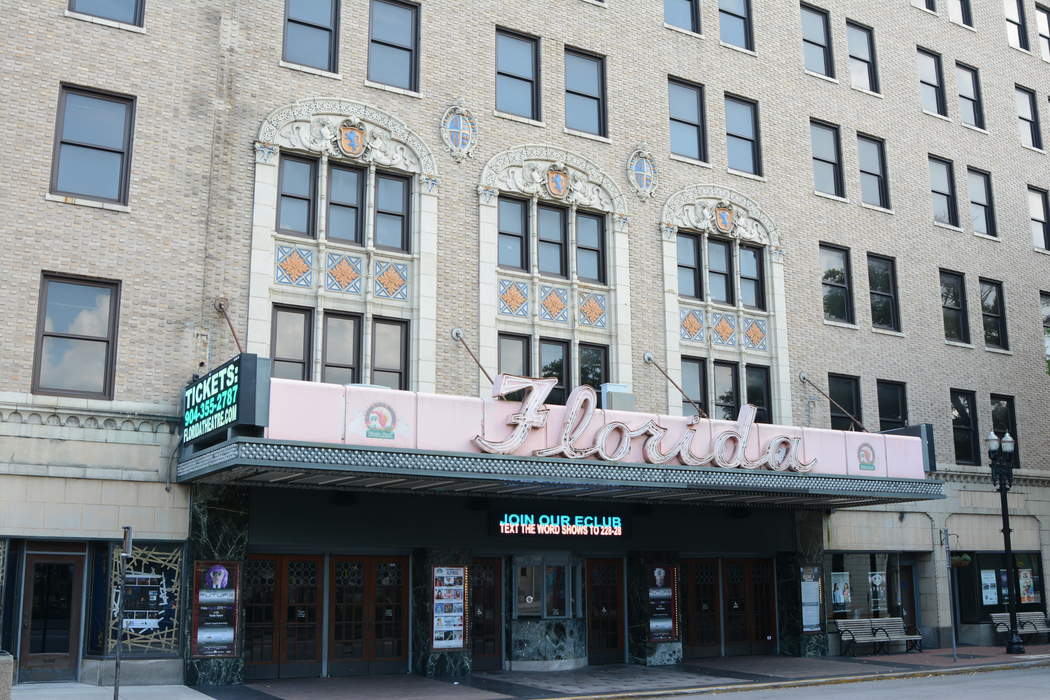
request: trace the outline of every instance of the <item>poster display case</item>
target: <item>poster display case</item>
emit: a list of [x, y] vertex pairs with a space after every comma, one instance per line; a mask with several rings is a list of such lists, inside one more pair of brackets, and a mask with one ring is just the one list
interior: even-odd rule
[[211, 658], [234, 657], [239, 655], [238, 637], [240, 584], [240, 564], [236, 562], [205, 561], [195, 563], [194, 570], [193, 625], [190, 643], [192, 657], [207, 657]]
[[466, 620], [468, 581], [469, 572], [467, 567], [442, 567], [434, 566], [433, 571], [433, 622], [432, 645], [435, 650], [457, 650], [466, 648], [467, 640], [467, 629]]

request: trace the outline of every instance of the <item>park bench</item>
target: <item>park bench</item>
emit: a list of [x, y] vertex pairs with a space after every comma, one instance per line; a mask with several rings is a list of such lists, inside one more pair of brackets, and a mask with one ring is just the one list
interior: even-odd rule
[[[1050, 642], [1050, 626], [1045, 615], [1041, 612], [1017, 612], [1017, 619], [1018, 634], [1022, 636], [1045, 634]], [[1009, 632], [1010, 626], [1009, 613], [991, 613], [993, 628], [995, 632]]]
[[835, 621], [841, 642], [841, 652], [844, 656], [848, 650], [856, 657], [856, 645], [861, 644], [871, 644], [877, 649], [880, 643], [880, 639], [876, 637], [872, 619], [841, 619]]
[[893, 618], [878, 618], [871, 621], [874, 627], [874, 634], [878, 638], [883, 650], [892, 642], [904, 642], [906, 654], [914, 649], [922, 653], [922, 635], [908, 634], [905, 630], [903, 618]]

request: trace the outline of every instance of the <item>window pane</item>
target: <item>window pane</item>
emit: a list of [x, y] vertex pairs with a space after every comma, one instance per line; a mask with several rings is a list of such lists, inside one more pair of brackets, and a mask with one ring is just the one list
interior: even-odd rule
[[567, 90], [597, 97], [601, 94], [600, 75], [600, 60], [571, 53], [565, 53], [565, 86]]
[[727, 133], [748, 138], [754, 138], [754, 105], [740, 100], [726, 99], [726, 117]]
[[672, 118], [696, 124], [700, 122], [698, 89], [673, 82], [669, 82], [669, 100], [670, 114]]
[[709, 295], [711, 300], [726, 303], [730, 303], [731, 298], [730, 291], [730, 283], [727, 275], [714, 273], [709, 273]]
[[378, 0], [374, 0], [372, 4], [371, 30], [373, 39], [408, 48], [414, 47], [414, 11], [408, 7], [389, 3]]
[[829, 319], [844, 322], [850, 322], [850, 316], [849, 301], [847, 293], [845, 289], [839, 287], [823, 286], [823, 305], [825, 317]]
[[564, 229], [564, 210], [546, 207], [540, 207], [538, 210], [538, 232], [540, 240], [559, 242], [563, 242], [565, 234]]
[[872, 324], [877, 327], [890, 329], [895, 328], [893, 301], [891, 297], [880, 295], [871, 295]]
[[327, 237], [354, 241], [358, 241], [358, 225], [357, 209], [333, 204], [329, 209], [328, 228]]
[[117, 153], [67, 144], [61, 144], [59, 152], [59, 163], [56, 183], [58, 191], [108, 199], [118, 199], [120, 195], [121, 173], [123, 157]]
[[719, 272], [728, 273], [730, 266], [730, 248], [728, 244], [720, 241], [709, 240], [708, 251], [710, 270]]
[[356, 355], [358, 332], [358, 323], [356, 318], [330, 316], [326, 319], [325, 352], [325, 359], [326, 363], [346, 365], [357, 365]]
[[340, 384], [351, 384], [355, 382], [354, 373], [352, 368], [344, 367], [327, 366], [324, 368], [323, 381], [327, 383]]
[[755, 278], [759, 277], [759, 259], [760, 252], [752, 248], [741, 247], [739, 254], [741, 270], [741, 275]]
[[698, 242], [695, 237], [686, 235], [678, 235], [677, 242], [678, 264], [683, 265], [694, 266], [698, 264], [697, 257], [697, 246]]
[[65, 99], [65, 113], [63, 123], [62, 139], [95, 145], [108, 148], [122, 150], [124, 146], [128, 111], [128, 104], [124, 102], [97, 98], [86, 95], [67, 92]]
[[274, 356], [289, 359], [303, 361], [306, 323], [307, 316], [303, 313], [284, 311], [278, 311], [276, 315], [276, 325], [275, 346], [273, 352]]
[[331, 26], [332, 16], [332, 0], [288, 0], [288, 17], [327, 27]]
[[102, 393], [105, 389], [106, 359], [107, 342], [92, 341], [53, 337], [43, 337], [41, 351], [39, 383], [41, 387], [71, 391]]
[[744, 48], [749, 48], [747, 25], [744, 19], [723, 13], [720, 14], [720, 41]]
[[733, 420], [737, 418], [738, 402], [735, 377], [736, 366], [727, 364], [715, 363], [713, 371], [713, 378], [716, 409], [711, 417], [714, 419]]
[[369, 45], [368, 74], [369, 80], [408, 90], [412, 90], [412, 54], [409, 50], [373, 43]]
[[379, 370], [377, 369], [373, 371], [371, 383], [388, 388], [397, 390], [401, 388], [401, 374], [398, 372]]
[[698, 129], [694, 126], [675, 121], [670, 121], [671, 149], [673, 153], [697, 160], [701, 160], [701, 154]]
[[305, 376], [304, 372], [305, 368], [304, 363], [296, 362], [282, 361], [274, 360], [272, 363], [272, 376], [277, 378], [297, 380], [303, 380]]
[[280, 206], [280, 219], [277, 227], [282, 230], [304, 233], [309, 233], [309, 201], [282, 196]]
[[329, 181], [331, 193], [331, 199], [344, 204], [359, 205], [360, 189], [360, 171], [332, 167], [329, 172]]
[[934, 160], [930, 160], [931, 189], [937, 192], [948, 194], [951, 190], [950, 178], [948, 165], [942, 161]]
[[109, 332], [109, 320], [112, 292], [110, 288], [54, 281], [48, 281], [47, 286], [47, 306], [45, 314], [44, 331], [50, 332], [106, 338]]
[[313, 170], [312, 163], [285, 158], [281, 162], [281, 188], [282, 194], [289, 194], [309, 198], [312, 190]]
[[539, 268], [542, 273], [564, 276], [562, 253], [562, 249], [561, 245], [541, 241], [538, 246], [539, 262]]
[[862, 89], [872, 91], [874, 87], [871, 82], [868, 64], [857, 59], [851, 58], [848, 65], [849, 69], [851, 86]]
[[664, 17], [666, 23], [681, 28], [692, 31], [696, 29], [694, 24], [692, 6], [693, 0], [664, 0]]
[[813, 162], [814, 174], [814, 186], [817, 191], [829, 194], [837, 195], [839, 191], [837, 169], [834, 164], [816, 160]]
[[863, 28], [853, 25], [848, 25], [847, 28], [849, 54], [854, 57], [868, 61], [872, 60], [870, 46], [869, 31]]
[[600, 385], [607, 381], [605, 362], [606, 353], [604, 348], [581, 345], [579, 349], [580, 369], [580, 383], [592, 386], [596, 391], [600, 391]]
[[837, 134], [835, 129], [824, 125], [811, 123], [811, 136], [813, 153], [813, 157], [832, 162], [836, 162], [838, 158], [837, 145]]
[[826, 76], [830, 72], [826, 61], [827, 57], [823, 47], [808, 43], [803, 43], [804, 63], [806, 69]]
[[762, 303], [759, 294], [759, 289], [758, 284], [753, 280], [745, 279], [741, 278], [740, 283], [741, 302], [744, 306], [753, 307], [761, 307]]
[[562, 565], [546, 565], [545, 570], [545, 615], [549, 617], [561, 617], [566, 615], [567, 590], [566, 583], [566, 567]]
[[373, 367], [391, 370], [403, 370], [403, 326], [399, 323], [378, 322], [374, 323], [374, 350]]
[[524, 239], [513, 236], [501, 234], [499, 238], [498, 264], [500, 265], [518, 268], [524, 268], [525, 264], [524, 257]]
[[756, 422], [767, 423], [771, 421], [771, 401], [769, 381], [769, 369], [764, 367], [748, 366], [746, 370], [746, 382], [747, 402], [752, 404], [759, 408], [756, 417]]
[[498, 204], [499, 208], [498, 212], [499, 220], [498, 224], [500, 232], [514, 233], [520, 235], [524, 235], [524, 221], [525, 203], [518, 200], [500, 199]]
[[399, 179], [380, 177], [376, 178], [377, 191], [376, 200], [377, 208], [385, 212], [404, 213], [405, 203], [406, 181]]
[[862, 194], [862, 201], [867, 204], [878, 206], [885, 206], [883, 199], [880, 178], [866, 173], [862, 173], [860, 179]]
[[592, 216], [578, 215], [577, 220], [576, 235], [578, 245], [596, 249], [601, 247], [601, 241], [600, 222], [598, 218]]
[[71, 10], [128, 24], [138, 24], [137, 12], [138, 6], [138, 0], [74, 0]]
[[497, 58], [497, 72], [508, 73], [530, 80], [534, 78], [535, 63], [534, 42], [504, 34], [497, 34], [496, 42]]
[[744, 172], [754, 173], [756, 168], [755, 159], [754, 143], [735, 136], [727, 136], [727, 140], [728, 166], [732, 169]]
[[600, 280], [600, 262], [599, 255], [596, 251], [579, 249], [577, 251], [577, 274], [581, 279]]
[[600, 134], [600, 124], [599, 101], [593, 98], [572, 94], [565, 94], [566, 126], [571, 129], [596, 134]]
[[403, 217], [399, 216], [381, 213], [377, 213], [375, 223], [375, 245], [393, 248], [403, 248]]
[[892, 263], [888, 260], [880, 258], [869, 257], [868, 262], [869, 284], [871, 291], [878, 292], [885, 294], [893, 294]]
[[918, 72], [920, 80], [931, 85], [939, 85], [939, 77], [937, 67], [938, 59], [932, 55], [922, 52], [918, 52]]
[[328, 71], [334, 70], [330, 60], [330, 47], [331, 31], [293, 22], [288, 22], [286, 26], [285, 45], [285, 56], [287, 61]]
[[858, 157], [860, 169], [870, 173], [881, 174], [882, 168], [881, 144], [875, 140], [863, 138], [858, 138]]
[[823, 281], [843, 285], [847, 284], [846, 259], [846, 252], [841, 250], [823, 247], [819, 250], [823, 269]]
[[699, 297], [699, 291], [696, 287], [696, 276], [693, 269], [678, 267], [678, 290], [680, 295], [692, 297]]
[[498, 361], [499, 372], [521, 376], [527, 376], [526, 365], [527, 339], [514, 337], [500, 336], [499, 341], [499, 356]]
[[[687, 396], [702, 406], [706, 403], [706, 396], [704, 396], [702, 371], [703, 363], [699, 361], [682, 359], [682, 386]], [[688, 415], [693, 415], [695, 408], [687, 402], [683, 403], [683, 412]]]
[[497, 93], [496, 108], [500, 111], [534, 119], [533, 100], [533, 88], [532, 83], [521, 79], [503, 75], [497, 75]]

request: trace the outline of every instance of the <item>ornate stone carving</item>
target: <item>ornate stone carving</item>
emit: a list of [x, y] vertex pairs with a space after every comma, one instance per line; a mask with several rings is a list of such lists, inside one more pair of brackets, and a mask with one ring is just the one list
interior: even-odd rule
[[254, 145], [257, 163], [266, 164], [272, 164], [279, 150], [275, 144], [271, 143], [266, 143], [257, 141]]
[[627, 178], [638, 197], [644, 201], [654, 196], [657, 186], [657, 169], [652, 154], [647, 150], [647, 145], [643, 142], [638, 145], [628, 158], [626, 166]]
[[461, 162], [466, 158], [471, 158], [479, 143], [479, 129], [477, 121], [472, 112], [465, 107], [462, 99], [457, 99], [447, 109], [441, 119], [440, 128], [441, 137], [446, 150], [457, 163]]
[[346, 129], [360, 129], [364, 146], [355, 160], [420, 174], [431, 192], [436, 187], [438, 175], [434, 156], [424, 142], [401, 121], [389, 114], [366, 104], [337, 98], [308, 98], [273, 111], [264, 121], [259, 131], [257, 142], [319, 153], [339, 158], [349, 157], [340, 146], [341, 132]]
[[[742, 240], [769, 246], [774, 260], [782, 259], [782, 247], [779, 234], [772, 220], [758, 206], [753, 200], [733, 190], [721, 187], [705, 185], [696, 185], [679, 191], [670, 196], [664, 206], [661, 229], [664, 238], [671, 241], [679, 227], [731, 236]], [[716, 226], [716, 216], [720, 217], [719, 222], [720, 226]]]

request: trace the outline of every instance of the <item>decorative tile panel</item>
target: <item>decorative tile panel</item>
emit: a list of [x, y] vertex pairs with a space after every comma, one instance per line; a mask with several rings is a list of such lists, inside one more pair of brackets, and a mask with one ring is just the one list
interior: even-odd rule
[[680, 312], [680, 337], [683, 339], [701, 343], [705, 342], [705, 325], [704, 312], [699, 310], [691, 309], [682, 309]]
[[307, 248], [281, 245], [277, 247], [277, 252], [275, 270], [275, 282], [279, 284], [308, 288], [313, 285], [313, 267], [314, 251]]
[[376, 260], [374, 264], [374, 295], [378, 298], [382, 298], [398, 300], [408, 300], [408, 264]]
[[745, 318], [742, 336], [744, 347], [748, 349], [761, 350], [768, 350], [768, 320]]
[[541, 285], [539, 295], [539, 316], [541, 320], [553, 321], [564, 323], [568, 323], [568, 290], [547, 285]]
[[737, 327], [736, 318], [732, 314], [718, 313], [712, 313], [710, 318], [711, 322], [711, 334], [712, 341], [715, 345], [728, 346], [735, 346], [737, 341], [736, 335]]
[[362, 266], [362, 261], [360, 257], [338, 254], [328, 253], [326, 268], [326, 289], [333, 291], [349, 294], [360, 295], [362, 290], [361, 274]]
[[603, 329], [607, 327], [607, 303], [606, 296], [602, 294], [592, 293], [581, 294], [579, 307], [578, 320], [581, 325], [595, 327]]
[[528, 317], [528, 286], [523, 282], [508, 280], [498, 280], [498, 305], [500, 314], [523, 317]]

